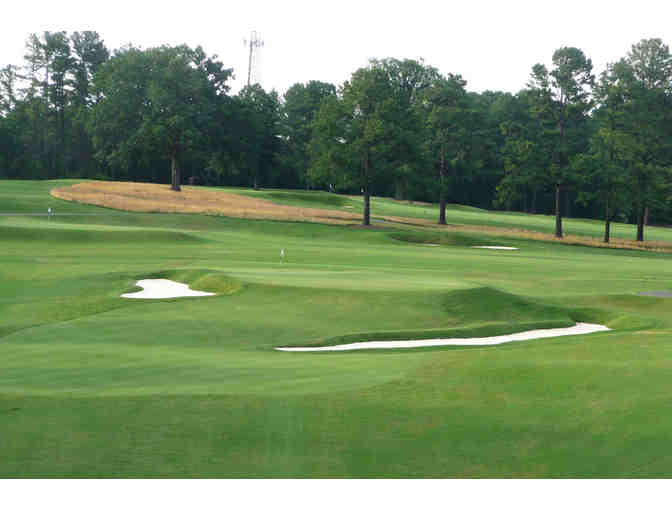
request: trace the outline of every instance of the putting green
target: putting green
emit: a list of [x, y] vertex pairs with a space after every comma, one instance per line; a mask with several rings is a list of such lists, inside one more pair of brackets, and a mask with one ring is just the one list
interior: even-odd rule
[[[26, 213], [54, 207], [56, 216], [0, 216], [0, 477], [34, 477], [192, 477], [637, 477], [668, 476], [671, 471], [669, 377], [672, 370], [672, 301], [637, 293], [672, 289], [672, 268], [669, 254], [560, 245], [525, 239], [513, 241], [490, 234], [448, 233], [428, 243], [437, 234], [406, 228], [373, 230], [315, 224], [244, 220], [198, 215], [125, 213], [51, 199], [48, 190], [66, 183], [2, 181], [0, 197], [12, 197], [1, 205]], [[549, 327], [566, 327], [578, 321], [605, 324], [614, 331], [485, 347], [453, 347], [333, 353], [281, 353], [273, 348], [284, 345], [334, 345], [359, 340], [489, 336]], [[199, 299], [127, 300], [120, 297], [144, 278], [168, 278], [218, 295]], [[454, 207], [448, 221], [458, 221], [460, 213], [488, 224], [492, 213]], [[517, 251], [475, 250], [475, 245], [516, 246]], [[668, 239], [667, 230], [650, 229], [652, 236]], [[531, 229], [541, 218], [530, 218]], [[344, 206], [339, 200], [324, 206]]]

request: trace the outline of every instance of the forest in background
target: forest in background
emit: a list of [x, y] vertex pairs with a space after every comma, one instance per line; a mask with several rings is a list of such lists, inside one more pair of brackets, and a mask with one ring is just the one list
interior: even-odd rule
[[[668, 47], [659, 39], [645, 39], [633, 45], [629, 53], [595, 77], [591, 60], [579, 48], [561, 47], [552, 56], [552, 66], [532, 64], [530, 78], [517, 94], [498, 91], [470, 92], [459, 73], [444, 74], [420, 60], [373, 59], [341, 85], [312, 81], [293, 85], [282, 96], [255, 83], [232, 95], [227, 83], [234, 71], [199, 47], [165, 46], [145, 49], [129, 46], [110, 51], [97, 31], [32, 33], [27, 39], [25, 62], [0, 69], [0, 179], [82, 178], [170, 183], [178, 191], [180, 184], [318, 189], [363, 195], [367, 205], [372, 194], [406, 200], [440, 202], [440, 222], [445, 222], [446, 203], [556, 215], [556, 236], [562, 236], [562, 216], [578, 216], [605, 219], [605, 241], [611, 219], [638, 223], [637, 238], [643, 240], [646, 223], [672, 224], [669, 190], [672, 179], [672, 59]], [[364, 224], [369, 222], [369, 207], [365, 207]]]

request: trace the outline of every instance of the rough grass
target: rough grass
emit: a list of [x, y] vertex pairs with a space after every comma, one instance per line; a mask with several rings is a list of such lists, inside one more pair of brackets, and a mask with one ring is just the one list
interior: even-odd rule
[[358, 215], [341, 211], [333, 211], [275, 204], [267, 200], [195, 187], [183, 186], [180, 193], [172, 191], [168, 185], [141, 183], [100, 181], [80, 183], [69, 187], [57, 188], [51, 191], [52, 196], [69, 201], [95, 205], [127, 211], [162, 213], [197, 213], [215, 215], [223, 215], [237, 218], [312, 221], [327, 223], [345, 223], [357, 221]]
[[489, 233], [502, 238], [513, 239], [528, 239], [566, 245], [585, 246], [597, 248], [637, 250], [660, 252], [672, 252], [672, 242], [664, 241], [652, 241], [638, 242], [633, 240], [616, 237], [612, 237], [609, 243], [604, 243], [602, 239], [597, 237], [566, 234], [561, 238], [557, 238], [554, 234], [535, 232], [524, 229], [509, 229], [498, 227], [489, 227], [485, 226], [475, 227], [471, 226], [459, 228], [465, 232], [475, 232]]

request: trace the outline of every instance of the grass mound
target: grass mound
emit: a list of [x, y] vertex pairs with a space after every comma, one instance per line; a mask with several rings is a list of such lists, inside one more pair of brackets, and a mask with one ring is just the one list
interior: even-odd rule
[[274, 202], [291, 205], [319, 206], [342, 207], [349, 204], [350, 201], [344, 196], [323, 192], [284, 192], [269, 191], [262, 192], [264, 197], [269, 199]]
[[134, 244], [157, 243], [207, 243], [205, 239], [185, 232], [153, 229], [113, 230], [98, 230], [91, 228], [60, 228], [54, 221], [50, 229], [37, 223], [32, 227], [0, 226], [0, 238], [4, 241], [27, 242], [50, 242], [66, 244], [95, 243]]
[[[574, 314], [565, 308], [537, 303], [515, 295], [486, 287], [454, 291], [446, 294], [437, 295], [435, 299], [440, 299], [440, 307], [444, 314], [443, 323], [457, 325], [461, 327], [375, 331], [362, 332], [317, 339], [310, 343], [300, 346], [320, 347], [375, 340], [404, 340], [442, 338], [475, 338], [511, 334], [529, 330], [568, 327], [574, 325], [576, 321]], [[591, 314], [587, 313], [580, 316], [585, 318]]]
[[[522, 322], [515, 324], [490, 324], [476, 327], [421, 330], [404, 330], [367, 332], [343, 335], [301, 345], [283, 346], [277, 347], [319, 347], [340, 345], [358, 342], [404, 340], [417, 340], [447, 338], [479, 338], [512, 334], [532, 330], [570, 327], [576, 323], [571, 320], [547, 320], [543, 321]], [[474, 347], [465, 345], [466, 346], [451, 346], [425, 347], [425, 349], [457, 349]], [[390, 350], [375, 351], [384, 353]], [[410, 352], [402, 348], [401, 352]]]
[[142, 276], [138, 276], [138, 279], [167, 279], [182, 283], [188, 284], [191, 289], [201, 291], [212, 292], [218, 295], [231, 295], [243, 290], [243, 283], [223, 273], [204, 269], [177, 269], [154, 272], [150, 274]]
[[446, 312], [462, 323], [481, 322], [503, 322], [510, 325], [525, 322], [544, 320], [574, 322], [567, 309], [559, 307], [547, 305], [495, 289], [487, 287], [482, 287], [451, 292], [443, 298], [442, 305]]
[[420, 244], [434, 244], [450, 246], [472, 246], [486, 243], [491, 241], [484, 241], [484, 237], [479, 237], [461, 232], [430, 232], [407, 231], [403, 232], [395, 232], [388, 235], [395, 240], [409, 243]]

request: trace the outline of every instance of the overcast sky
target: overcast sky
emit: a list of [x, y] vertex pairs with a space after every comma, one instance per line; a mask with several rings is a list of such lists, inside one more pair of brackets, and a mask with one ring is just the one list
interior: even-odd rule
[[259, 68], [261, 83], [267, 91], [273, 88], [282, 93], [294, 83], [321, 80], [339, 85], [371, 58], [420, 58], [443, 73], [460, 73], [466, 80], [470, 91], [497, 90], [516, 92], [525, 86], [532, 66], [539, 61], [549, 65], [553, 51], [562, 46], [574, 46], [583, 50], [593, 61], [596, 74], [627, 53], [631, 45], [643, 38], [660, 37], [667, 45], [672, 44], [672, 3], [667, 0], [641, 0], [634, 2], [571, 0], [556, 2], [518, 0], [500, 1], [463, 0], [351, 1], [285, 1], [221, 0], [217, 2], [190, 0], [177, 3], [151, 0], [118, 0], [114, 3], [73, 0], [16, 2], [2, 6], [3, 26], [0, 35], [0, 66], [22, 63], [26, 38], [32, 32], [96, 30], [111, 50], [128, 43], [145, 48], [165, 44], [201, 45], [209, 55], [216, 54], [227, 67], [233, 67], [236, 79], [231, 83], [234, 93], [245, 84], [247, 76], [247, 49], [243, 42], [255, 29], [264, 41]]

